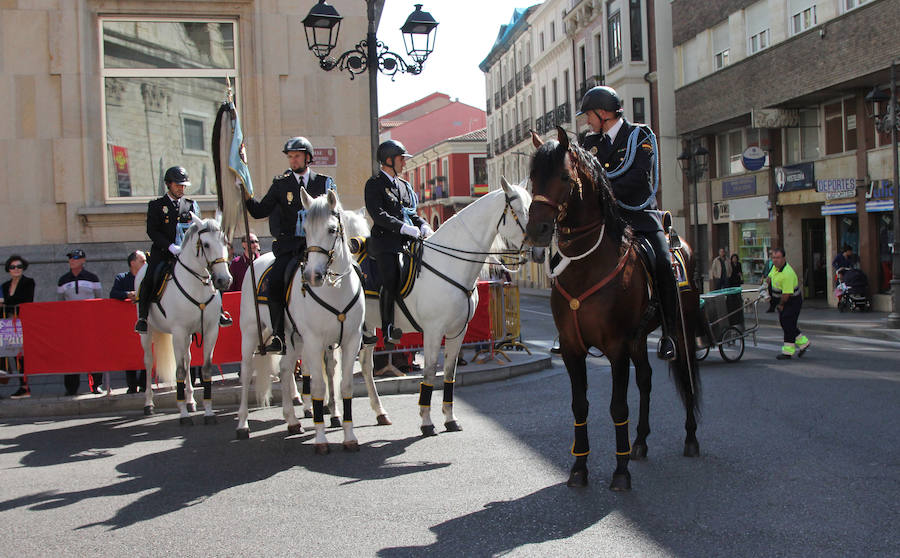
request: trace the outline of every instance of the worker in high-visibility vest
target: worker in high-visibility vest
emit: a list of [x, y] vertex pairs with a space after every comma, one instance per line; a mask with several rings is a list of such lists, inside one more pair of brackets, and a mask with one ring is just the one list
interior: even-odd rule
[[772, 260], [774, 265], [767, 279], [771, 283], [773, 297], [778, 300], [777, 309], [779, 313], [779, 321], [784, 333], [784, 340], [781, 353], [776, 358], [780, 360], [790, 359], [796, 354], [799, 358], [803, 355], [810, 345], [809, 339], [801, 333], [797, 326], [798, 319], [802, 304], [802, 295], [797, 274], [786, 261], [784, 248], [775, 248], [773, 252]]

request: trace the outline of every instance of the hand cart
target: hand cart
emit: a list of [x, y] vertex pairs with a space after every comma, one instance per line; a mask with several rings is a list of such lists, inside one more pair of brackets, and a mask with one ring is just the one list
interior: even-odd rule
[[[742, 290], [739, 286], [710, 292], [701, 295], [701, 312], [707, 330], [698, 337], [697, 359], [701, 361], [707, 357], [712, 346], [717, 346], [723, 359], [728, 362], [736, 362], [742, 358], [745, 347], [745, 337], [752, 336], [753, 346], [757, 346], [757, 332], [759, 328], [758, 304], [765, 296], [756, 289], [748, 289]], [[745, 310], [749, 310], [752, 305], [755, 323], [748, 328], [745, 322]], [[752, 294], [748, 299], [744, 299], [743, 294]]]

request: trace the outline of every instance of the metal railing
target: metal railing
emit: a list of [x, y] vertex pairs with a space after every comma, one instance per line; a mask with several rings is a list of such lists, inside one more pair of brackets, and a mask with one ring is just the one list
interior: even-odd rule
[[525, 66], [523, 70], [523, 74], [524, 84], [526, 85], [530, 83], [532, 79], [532, 74], [530, 64]]
[[522, 73], [520, 70], [518, 73], [517, 71], [515, 78], [516, 90], [517, 92], [521, 90], [523, 86], [523, 78]]
[[501, 103], [505, 103], [508, 99], [507, 94], [507, 90], [506, 85], [502, 85], [501, 88], [500, 95]]

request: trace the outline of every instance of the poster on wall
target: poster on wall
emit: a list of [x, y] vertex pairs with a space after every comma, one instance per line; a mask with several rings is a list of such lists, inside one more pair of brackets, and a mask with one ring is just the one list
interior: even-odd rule
[[775, 180], [777, 187], [780, 192], [785, 192], [815, 188], [814, 163], [800, 163], [775, 168]]
[[121, 146], [111, 145], [112, 155], [112, 159], [114, 163], [116, 179], [118, 190], [119, 197], [130, 197], [132, 194], [132, 190], [129, 170], [127, 149]]

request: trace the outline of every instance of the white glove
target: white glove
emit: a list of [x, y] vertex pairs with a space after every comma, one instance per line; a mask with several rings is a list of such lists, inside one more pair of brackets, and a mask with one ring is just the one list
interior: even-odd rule
[[423, 223], [420, 227], [419, 229], [423, 238], [426, 238], [433, 234], [433, 231], [427, 223]]
[[400, 232], [403, 235], [409, 236], [415, 238], [419, 237], [420, 231], [415, 226], [408, 224], [404, 223], [401, 227]]
[[169, 245], [168, 249], [174, 256], [178, 256], [179, 255], [181, 251], [181, 247], [173, 243]]

